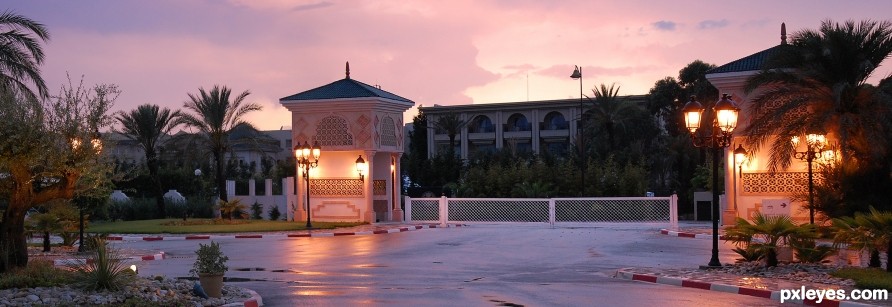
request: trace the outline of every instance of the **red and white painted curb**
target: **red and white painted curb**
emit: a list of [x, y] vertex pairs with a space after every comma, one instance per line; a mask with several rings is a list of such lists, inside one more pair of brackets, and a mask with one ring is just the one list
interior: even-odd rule
[[[92, 263], [94, 260], [91, 258], [68, 258], [64, 259], [58, 259], [54, 260], [54, 266], [74, 265], [78, 265], [86, 263]], [[156, 254], [139, 256], [133, 256], [125, 258], [126, 260], [135, 261], [144, 261], [161, 260], [166, 258], [166, 255], [163, 251]]]
[[243, 302], [235, 303], [231, 303], [220, 306], [222, 307], [242, 307], [240, 306], [249, 307], [258, 307], [264, 305], [261, 296], [256, 292], [252, 290], [242, 288], [251, 294], [251, 298]]
[[[776, 301], [780, 302], [780, 291], [774, 291], [763, 289], [758, 289], [735, 286], [716, 283], [711, 283], [686, 279], [654, 276], [645, 274], [637, 274], [619, 269], [614, 277], [631, 280], [692, 288], [752, 296], [770, 299]], [[825, 299], [819, 304], [814, 300], [784, 300], [787, 302], [812, 306], [843, 307], [874, 306], [867, 304], [845, 301], [840, 301]]]
[[224, 235], [197, 235], [175, 236], [108, 236], [107, 240], [111, 242], [126, 241], [164, 241], [187, 240], [210, 240], [233, 239], [266, 238], [285, 238], [308, 237], [329, 237], [340, 236], [363, 235], [386, 234], [403, 232], [429, 228], [444, 228], [461, 227], [466, 226], [461, 224], [450, 224], [445, 226], [437, 225], [414, 225], [388, 229], [362, 231], [348, 232], [316, 232], [283, 234], [258, 234]]
[[[659, 233], [665, 235], [688, 238], [707, 239], [711, 239], [713, 234], [699, 234], [683, 232], [669, 230], [665, 229], [661, 229]], [[718, 239], [726, 240], [726, 235], [720, 235]]]

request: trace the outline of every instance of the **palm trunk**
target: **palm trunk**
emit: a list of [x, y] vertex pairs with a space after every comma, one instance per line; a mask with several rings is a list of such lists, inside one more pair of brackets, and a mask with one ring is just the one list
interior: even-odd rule
[[892, 272], [892, 240], [887, 241], [887, 256], [886, 271], [888, 272]]
[[159, 170], [159, 162], [157, 156], [153, 150], [147, 150], [146, 152], [147, 164], [152, 182], [154, 186], [153, 188], [156, 200], [157, 213], [157, 217], [162, 219], [166, 217], [166, 211], [164, 199], [164, 192], [160, 181]]
[[43, 252], [49, 252], [51, 251], [50, 236], [50, 232], [46, 231], [44, 231], [43, 236]]
[[228, 198], [226, 188], [226, 184], [224, 174], [223, 152], [219, 150], [214, 152], [214, 157], [216, 165], [215, 173], [216, 177], [217, 190], [220, 200], [224, 201], [228, 201]]
[[776, 267], [778, 264], [777, 252], [776, 247], [774, 248], [769, 248], [767, 252], [766, 259], [766, 266], [769, 267]]

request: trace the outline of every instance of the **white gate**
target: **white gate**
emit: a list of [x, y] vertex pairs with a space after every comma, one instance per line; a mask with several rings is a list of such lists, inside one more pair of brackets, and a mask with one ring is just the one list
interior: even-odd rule
[[676, 194], [668, 197], [613, 197], [591, 198], [458, 198], [405, 198], [407, 222], [438, 222], [444, 225], [448, 222], [542, 222], [551, 224], [568, 222], [658, 223], [662, 222], [669, 223], [671, 227], [677, 227], [678, 219]]

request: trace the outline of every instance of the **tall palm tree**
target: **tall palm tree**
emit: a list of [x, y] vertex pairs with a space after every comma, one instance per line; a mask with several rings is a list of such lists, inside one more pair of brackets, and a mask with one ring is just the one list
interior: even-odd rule
[[762, 70], [748, 80], [745, 88], [748, 93], [760, 90], [752, 100], [750, 124], [741, 132], [748, 138], [748, 147], [758, 150], [760, 146], [767, 144], [770, 152], [769, 167], [773, 170], [790, 167], [793, 150], [790, 141], [791, 137], [808, 131], [821, 130], [838, 136], [840, 149], [844, 159], [852, 158], [869, 163], [885, 163], [889, 147], [892, 118], [889, 94], [884, 95], [867, 81], [876, 68], [892, 53], [892, 22], [863, 21], [858, 24], [851, 20], [841, 24], [827, 20], [823, 22], [819, 30], [803, 30], [794, 34], [790, 46], [782, 48], [766, 62]]
[[460, 132], [463, 127], [467, 124], [467, 121], [461, 119], [457, 114], [451, 112], [437, 118], [433, 125], [433, 127], [439, 131], [444, 131], [447, 135], [449, 139], [450, 148], [450, 152], [454, 151], [456, 137]]
[[612, 83], [609, 87], [603, 83], [599, 86], [592, 90], [594, 97], [588, 100], [593, 104], [584, 115], [583, 121], [584, 125], [594, 125], [594, 128], [604, 132], [607, 136], [609, 145], [611, 150], [616, 147], [615, 138], [618, 129], [625, 129], [625, 125], [632, 115], [637, 113], [633, 109], [640, 107], [636, 105], [619, 99], [618, 96], [619, 87]]
[[39, 65], [43, 63], [44, 54], [40, 41], [46, 42], [49, 38], [49, 33], [44, 25], [33, 20], [10, 11], [0, 12], [0, 87], [8, 88], [21, 93], [31, 100], [39, 98], [28, 85], [32, 82], [41, 98], [49, 97], [46, 84], [40, 74]]
[[122, 124], [121, 133], [130, 139], [138, 142], [143, 149], [145, 154], [146, 162], [150, 177], [154, 185], [153, 189], [156, 199], [158, 217], [162, 218], [166, 217], [163, 195], [163, 189], [158, 172], [160, 167], [157, 151], [161, 137], [168, 134], [171, 130], [178, 125], [177, 119], [181, 116], [180, 111], [172, 111], [167, 108], [161, 108], [156, 105], [144, 104], [129, 112], [121, 112], [117, 114], [116, 119]]
[[183, 113], [177, 122], [184, 124], [189, 127], [196, 128], [213, 156], [215, 164], [215, 180], [220, 200], [228, 201], [226, 190], [224, 173], [225, 169], [225, 153], [230, 147], [228, 140], [229, 135], [235, 127], [246, 126], [254, 129], [253, 125], [244, 120], [244, 116], [249, 112], [262, 110], [262, 106], [256, 103], [245, 102], [244, 99], [251, 93], [247, 90], [231, 99], [231, 90], [225, 86], [216, 85], [208, 92], [203, 88], [199, 88], [199, 95], [188, 94], [190, 99], [183, 104], [186, 109], [191, 110], [195, 114]]

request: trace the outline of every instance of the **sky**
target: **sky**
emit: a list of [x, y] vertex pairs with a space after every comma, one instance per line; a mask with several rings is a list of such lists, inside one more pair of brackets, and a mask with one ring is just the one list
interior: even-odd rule
[[[574, 98], [579, 96], [580, 82], [569, 77], [576, 65], [582, 67], [584, 93], [601, 84], [617, 84], [621, 95], [646, 94], [656, 81], [666, 77], [677, 77], [679, 70], [696, 59], [719, 66], [780, 43], [780, 24], [785, 21], [789, 36], [802, 29], [817, 29], [823, 20], [892, 20], [892, 1], [842, 1], [792, 0], [710, 1], [484, 0], [416, 1], [406, 0], [365, 1], [361, 0], [56, 0], [12, 0], [0, 5], [0, 11], [9, 10], [45, 24], [52, 37], [45, 45], [46, 59], [40, 70], [53, 94], [71, 79], [74, 84], [117, 84], [122, 91], [112, 111], [128, 111], [147, 103], [180, 110], [190, 94], [222, 84], [237, 92], [251, 91], [247, 99], [264, 107], [246, 118], [262, 130], [274, 130], [290, 126], [290, 113], [281, 106], [278, 99], [344, 78], [345, 62], [350, 61], [351, 77], [414, 101], [416, 106], [405, 114], [405, 122], [411, 122], [418, 106], [448, 105]], [[876, 71], [872, 84], [891, 73], [888, 62]]]

